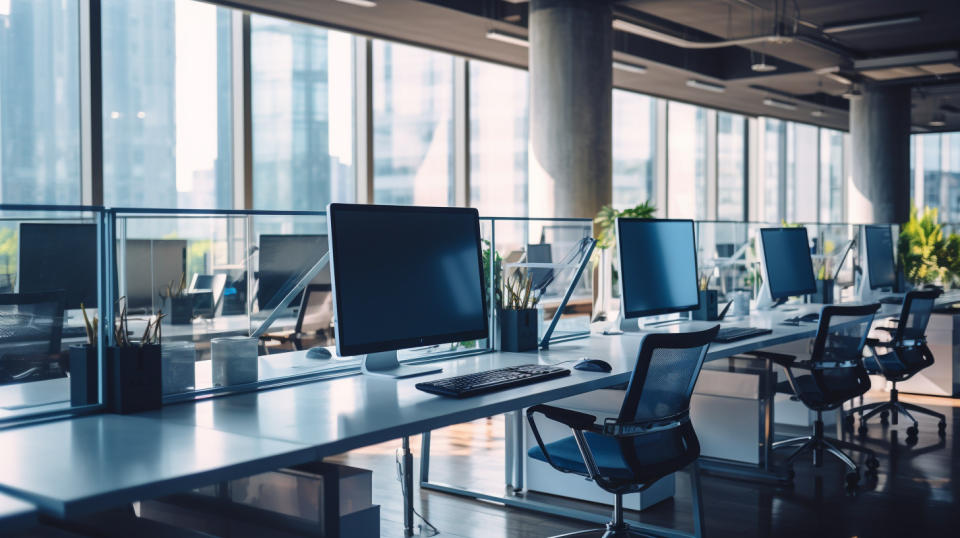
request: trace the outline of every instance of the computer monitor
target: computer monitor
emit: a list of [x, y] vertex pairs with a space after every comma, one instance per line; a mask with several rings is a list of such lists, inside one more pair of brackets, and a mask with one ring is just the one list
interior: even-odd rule
[[871, 289], [892, 288], [896, 287], [897, 274], [893, 251], [893, 240], [890, 226], [879, 226], [871, 225], [864, 228], [868, 271]]
[[807, 231], [803, 226], [795, 228], [765, 228], [760, 230], [766, 277], [771, 297], [775, 301], [782, 301], [792, 296], [811, 294], [817, 292]]
[[[527, 263], [553, 263], [551, 244], [544, 243], [538, 244], [527, 244]], [[553, 280], [554, 272], [552, 268], [529, 268], [529, 276], [532, 282], [532, 289], [543, 291], [549, 283]]]
[[692, 220], [678, 220], [618, 218], [616, 225], [622, 316], [627, 319], [669, 313], [689, 311], [699, 308], [699, 295], [694, 224]]
[[476, 209], [342, 204], [335, 203], [328, 206], [332, 281], [337, 352], [341, 356], [366, 354], [363, 371], [401, 377], [432, 372], [439, 369], [398, 366], [396, 351], [400, 349], [486, 338], [488, 334], [487, 307], [484, 294], [479, 217]]
[[[261, 311], [273, 309], [277, 304], [306, 271], [312, 267], [328, 249], [328, 239], [326, 235], [316, 234], [282, 235], [262, 234], [259, 241], [259, 287], [257, 295], [258, 306]], [[330, 284], [330, 273], [328, 269], [324, 269], [310, 282], [314, 284]], [[289, 304], [299, 305], [303, 294], [298, 294]]]
[[123, 245], [124, 257], [119, 261], [125, 280], [125, 294], [127, 298], [127, 307], [131, 309], [153, 309], [155, 300], [158, 306], [162, 300], [159, 293], [172, 283], [177, 287], [185, 276], [187, 240], [178, 239], [152, 240], [148, 239], [127, 239]]
[[19, 248], [18, 293], [31, 293], [62, 290], [66, 293], [65, 309], [79, 309], [82, 302], [85, 307], [96, 307], [98, 286], [97, 271], [97, 225], [85, 223], [44, 223], [22, 222], [19, 227]]

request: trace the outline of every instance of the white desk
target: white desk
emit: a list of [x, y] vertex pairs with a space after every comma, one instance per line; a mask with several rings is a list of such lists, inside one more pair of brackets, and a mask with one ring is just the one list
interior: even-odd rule
[[7, 534], [22, 531], [28, 529], [36, 524], [38, 510], [34, 505], [8, 495], [0, 493], [0, 534]]

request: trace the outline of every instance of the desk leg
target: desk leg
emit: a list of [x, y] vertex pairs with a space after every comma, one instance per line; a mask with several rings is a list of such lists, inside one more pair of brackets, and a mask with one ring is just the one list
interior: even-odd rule
[[431, 432], [428, 431], [421, 434], [421, 449], [420, 472], [420, 483], [422, 484], [429, 481], [430, 446]]
[[761, 464], [764, 472], [769, 473], [772, 469], [772, 447], [774, 440], [774, 411], [776, 390], [774, 380], [773, 361], [768, 359], [766, 361], [766, 372], [763, 387], [764, 410], [761, 427], [763, 446], [763, 451], [761, 455], [762, 460]]
[[403, 497], [403, 514], [404, 536], [413, 536], [414, 517], [413, 480], [413, 457], [410, 447], [410, 442], [409, 437], [402, 437], [401, 458], [402, 481]]
[[505, 416], [505, 448], [506, 456], [505, 461], [506, 485], [509, 490], [515, 493], [523, 491], [524, 486], [523, 479], [525, 451], [524, 446], [523, 414], [522, 410], [508, 412]]

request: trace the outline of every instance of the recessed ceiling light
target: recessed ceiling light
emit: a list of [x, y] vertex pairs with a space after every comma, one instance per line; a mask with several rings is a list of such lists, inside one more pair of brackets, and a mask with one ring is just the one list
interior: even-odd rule
[[702, 81], [695, 79], [688, 79], [686, 82], [686, 86], [702, 90], [709, 91], [717, 93], [724, 93], [726, 88], [723, 85]]
[[892, 26], [916, 23], [921, 21], [920, 15], [909, 15], [889, 18], [857, 21], [823, 26], [822, 31], [827, 34], [866, 30]]
[[342, 3], [349, 4], [362, 7], [371, 8], [378, 6], [375, 0], [335, 0]]
[[518, 46], [528, 47], [529, 43], [525, 37], [502, 32], [498, 30], [491, 30], [486, 33], [486, 38], [497, 41]]
[[769, 106], [782, 109], [787, 110], [793, 111], [797, 109], [797, 105], [793, 103], [776, 99], [770, 98], [766, 98], [763, 100], [763, 104]]
[[760, 61], [762, 62], [755, 63], [751, 65], [751, 70], [764, 73], [768, 72], [772, 72], [777, 70], [777, 65], [769, 64], [764, 61]]
[[946, 123], [943, 117], [938, 115], [933, 118], [928, 124], [929, 126], [934, 127], [943, 127], [947, 124]]
[[647, 68], [645, 66], [629, 63], [614, 60], [612, 65], [614, 69], [636, 74], [643, 74], [647, 72]]

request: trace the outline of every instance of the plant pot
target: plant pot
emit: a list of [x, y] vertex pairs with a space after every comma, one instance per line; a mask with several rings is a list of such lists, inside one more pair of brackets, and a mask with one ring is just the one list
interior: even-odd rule
[[258, 380], [258, 338], [236, 336], [232, 337], [213, 338], [211, 342], [212, 379], [214, 385], [219, 387], [253, 383]]
[[107, 349], [110, 368], [111, 394], [110, 407], [114, 413], [127, 414], [159, 409], [162, 404], [162, 381], [161, 346], [153, 344], [141, 346], [111, 347]]
[[169, 297], [165, 299], [164, 310], [168, 315], [169, 323], [173, 325], [188, 325], [192, 323], [193, 313], [193, 298], [189, 295], [177, 297]]
[[161, 353], [162, 361], [162, 390], [164, 395], [180, 393], [193, 389], [196, 383], [195, 379], [196, 365], [196, 349], [194, 344], [190, 342], [171, 342], [163, 344]]
[[89, 344], [69, 346], [70, 397], [72, 406], [90, 405], [98, 403], [99, 397], [98, 391], [99, 383], [99, 373], [97, 347]]
[[832, 278], [825, 280], [816, 280], [817, 291], [809, 297], [812, 303], [827, 304], [832, 304], [834, 301], [834, 286], [835, 282]]
[[500, 338], [502, 351], [519, 352], [527, 351], [536, 349], [538, 345], [538, 331], [539, 309], [524, 309], [520, 310], [508, 309], [499, 311], [500, 323]]
[[692, 316], [694, 320], [709, 321], [716, 321], [718, 318], [718, 290], [701, 290], [699, 293], [699, 299], [700, 307], [692, 312]]

